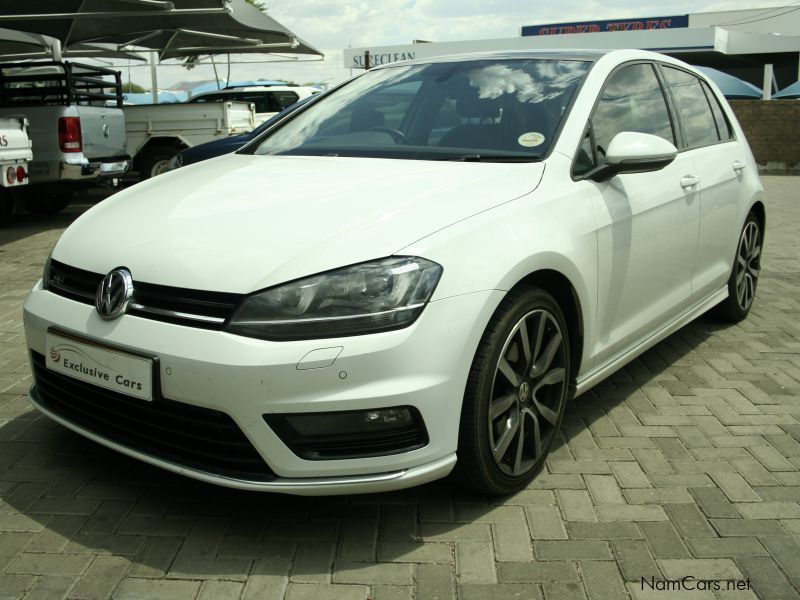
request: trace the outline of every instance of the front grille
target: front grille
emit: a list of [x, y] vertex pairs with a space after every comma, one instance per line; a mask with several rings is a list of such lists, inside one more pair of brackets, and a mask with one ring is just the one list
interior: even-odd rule
[[68, 266], [51, 259], [46, 275], [47, 279], [44, 283], [49, 291], [79, 302], [94, 305], [97, 288], [102, 280], [104, 275]]
[[220, 476], [251, 481], [271, 481], [276, 477], [230, 416], [219, 411], [160, 398], [150, 402], [129, 397], [58, 373], [46, 368], [44, 355], [32, 352], [36, 397], [43, 407], [63, 418], [106, 439], [151, 456], [199, 471]]
[[[227, 320], [231, 315], [242, 296], [235, 294], [187, 289], [134, 281], [134, 293], [127, 310], [128, 314], [155, 320], [208, 329], [221, 330]], [[96, 290], [105, 275], [72, 267], [51, 259], [46, 286], [49, 291], [73, 300], [94, 306]]]

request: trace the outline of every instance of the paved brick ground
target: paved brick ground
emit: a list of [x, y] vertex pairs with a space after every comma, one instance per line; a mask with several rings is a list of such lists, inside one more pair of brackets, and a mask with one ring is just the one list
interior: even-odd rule
[[[544, 473], [524, 492], [498, 501], [467, 494], [442, 483], [398, 493], [356, 497], [309, 499], [244, 493], [202, 485], [140, 464], [77, 437], [31, 411], [24, 395], [31, 381], [22, 336], [21, 305], [57, 235], [82, 210], [81, 206], [50, 220], [23, 218], [0, 232], [0, 598], [233, 599], [513, 599], [793, 599], [800, 598], [800, 228], [800, 179], [765, 177], [771, 203], [764, 269], [756, 305], [746, 323], [728, 327], [704, 318], [684, 328], [570, 407], [561, 440]], [[642, 578], [674, 579], [688, 576], [703, 579], [751, 579], [750, 591], [702, 590], [683, 592], [642, 589]]]

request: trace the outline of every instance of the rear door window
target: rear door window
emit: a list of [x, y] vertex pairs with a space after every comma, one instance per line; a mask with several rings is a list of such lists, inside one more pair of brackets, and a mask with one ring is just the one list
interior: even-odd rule
[[267, 99], [263, 93], [259, 92], [236, 92], [231, 95], [231, 100], [242, 102], [250, 103], [255, 105], [255, 110], [257, 113], [268, 112], [275, 112], [270, 109]]
[[[279, 112], [297, 102], [299, 97], [296, 93], [288, 91], [275, 91], [269, 93], [271, 101], [270, 105], [271, 107], [271, 112]], [[267, 111], [257, 111], [260, 112], [269, 112]]]
[[716, 95], [714, 94], [709, 85], [701, 80], [701, 84], [706, 94], [710, 104], [716, 125], [719, 139], [721, 141], [729, 141], [733, 139], [733, 134], [731, 126], [724, 112]]
[[663, 66], [663, 73], [673, 97], [680, 121], [685, 146], [689, 148], [695, 148], [717, 143], [720, 139], [711, 106], [698, 78], [691, 73], [671, 67]]
[[194, 98], [189, 101], [192, 103], [210, 103], [228, 101], [231, 99], [229, 94], [225, 93], [221, 93], [219, 94], [212, 94], [200, 96]]

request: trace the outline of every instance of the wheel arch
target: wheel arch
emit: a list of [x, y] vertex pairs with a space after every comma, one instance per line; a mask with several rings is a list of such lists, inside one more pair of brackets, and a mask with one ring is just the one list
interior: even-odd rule
[[584, 307], [576, 288], [566, 275], [556, 269], [542, 268], [529, 273], [520, 279], [509, 291], [523, 287], [535, 286], [540, 288], [552, 295], [564, 313], [570, 338], [570, 360], [572, 367], [572, 381], [570, 385], [570, 393], [574, 395], [575, 387], [575, 379], [580, 371], [583, 358], [585, 332]]
[[135, 161], [153, 149], [159, 147], [171, 147], [176, 148], [180, 151], [190, 146], [179, 136], [169, 136], [167, 137], [153, 137], [149, 139], [138, 149], [134, 158]]
[[759, 225], [761, 229], [762, 243], [764, 238], [765, 233], [766, 219], [766, 209], [764, 203], [761, 199], [757, 199], [753, 204], [748, 212], [754, 212], [759, 220]]

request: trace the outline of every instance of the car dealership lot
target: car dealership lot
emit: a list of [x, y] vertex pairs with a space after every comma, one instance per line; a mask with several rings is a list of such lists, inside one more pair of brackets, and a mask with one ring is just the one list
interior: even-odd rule
[[[568, 407], [562, 434], [542, 473], [527, 490], [502, 500], [488, 500], [441, 482], [397, 493], [316, 499], [240, 492], [208, 486], [150, 467], [80, 438], [32, 411], [25, 396], [31, 380], [22, 332], [21, 307], [59, 233], [88, 205], [77, 202], [62, 214], [44, 219], [22, 215], [0, 233], [0, 597], [147, 598], [411, 598], [583, 598], [661, 598], [649, 585], [689, 577], [722, 581], [721, 590], [694, 590], [692, 598], [797, 598], [800, 594], [800, 251], [798, 245], [800, 178], [764, 177], [769, 202], [764, 266], [754, 309], [748, 319], [733, 327], [702, 318], [679, 331]], [[725, 591], [726, 580], [749, 580], [750, 591]]]

